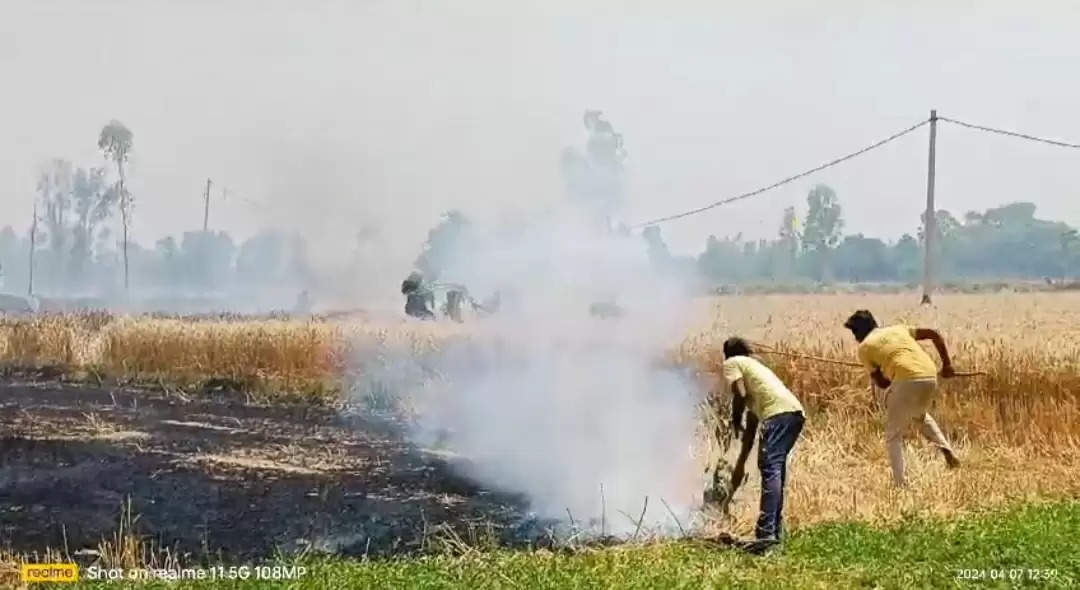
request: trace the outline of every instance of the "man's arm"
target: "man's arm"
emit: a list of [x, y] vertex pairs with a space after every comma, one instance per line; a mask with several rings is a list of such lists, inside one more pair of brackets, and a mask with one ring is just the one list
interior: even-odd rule
[[730, 494], [734, 494], [745, 478], [745, 463], [749, 455], [754, 443], [754, 439], [758, 425], [758, 418], [751, 412], [747, 412], [747, 422], [746, 427], [742, 434], [740, 451], [732, 472], [731, 487]]
[[934, 345], [942, 361], [942, 367], [941, 374], [944, 378], [953, 376], [954, 372], [951, 364], [951, 360], [945, 343], [943, 338], [936, 330], [923, 328], [916, 328], [913, 332], [913, 337], [917, 340], [930, 340]]
[[741, 379], [733, 384], [731, 388], [732, 392], [732, 414], [731, 419], [732, 428], [736, 436], [741, 436], [743, 416], [746, 404], [745, 391], [745, 387]]

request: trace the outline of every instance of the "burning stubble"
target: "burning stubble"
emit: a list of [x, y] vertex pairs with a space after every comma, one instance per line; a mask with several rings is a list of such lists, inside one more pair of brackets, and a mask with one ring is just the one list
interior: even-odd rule
[[[647, 497], [650, 502], [641, 525], [652, 531], [677, 531], [672, 511], [684, 517], [700, 500], [700, 470], [690, 454], [698, 417], [695, 411], [703, 393], [697, 380], [664, 361], [664, 356], [685, 332], [690, 304], [686, 288], [656, 275], [640, 237], [616, 236], [593, 228], [568, 212], [564, 217], [477, 239], [459, 251], [445, 274], [478, 289], [499, 291], [505, 303], [497, 314], [471, 323], [468, 337], [456, 340], [433, 357], [386, 362], [378, 378], [397, 387], [415, 386], [417, 375], [440, 374], [440, 386], [421, 388], [418, 403], [421, 412], [412, 438], [423, 446], [438, 441], [461, 457], [463, 474], [496, 490], [524, 494], [537, 518], [593, 523], [596, 533], [633, 534]], [[614, 319], [590, 316], [590, 302], [614, 303], [624, 312]]]

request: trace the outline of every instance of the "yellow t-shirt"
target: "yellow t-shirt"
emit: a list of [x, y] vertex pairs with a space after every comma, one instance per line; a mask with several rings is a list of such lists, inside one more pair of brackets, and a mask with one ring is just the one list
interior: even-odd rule
[[897, 325], [872, 330], [860, 344], [857, 352], [859, 360], [871, 371], [878, 368], [892, 382], [914, 379], [937, 377], [938, 370], [932, 358], [915, 340], [916, 327], [904, 325]]
[[723, 364], [723, 374], [729, 390], [736, 394], [733, 385], [739, 378], [743, 380], [748, 400], [748, 407], [761, 421], [781, 413], [790, 412], [803, 412], [803, 407], [797, 398], [771, 370], [756, 359], [745, 356], [735, 356], [725, 360]]

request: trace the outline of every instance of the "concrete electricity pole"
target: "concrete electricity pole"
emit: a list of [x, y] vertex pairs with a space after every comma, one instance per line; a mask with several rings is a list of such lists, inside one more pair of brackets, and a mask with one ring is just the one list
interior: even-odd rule
[[936, 110], [930, 110], [930, 129], [926, 207], [924, 225], [924, 244], [925, 250], [922, 304], [930, 304], [934, 278], [934, 266], [933, 249], [937, 231], [936, 222], [936, 214], [934, 201], [936, 150], [936, 127], [938, 118]]

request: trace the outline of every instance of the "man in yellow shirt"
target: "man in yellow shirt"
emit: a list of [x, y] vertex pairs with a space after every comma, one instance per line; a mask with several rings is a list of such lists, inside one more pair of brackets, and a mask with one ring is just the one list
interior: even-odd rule
[[[760, 512], [755, 533], [757, 541], [751, 546], [751, 550], [763, 550], [778, 543], [782, 530], [782, 514], [787, 458], [802, 430], [805, 420], [803, 407], [799, 401], [777, 376], [766, 366], [750, 356], [752, 352], [747, 342], [739, 337], [733, 337], [724, 342], [723, 349], [725, 357], [723, 368], [724, 379], [732, 395], [732, 422], [736, 435], [741, 435], [741, 449], [732, 473], [731, 495], [745, 479], [745, 463], [753, 444], [759, 422], [761, 426], [758, 461], [762, 481], [761, 486]], [[743, 410], [748, 410], [744, 431], [742, 425]]]
[[858, 310], [843, 325], [850, 330], [859, 343], [857, 354], [860, 361], [867, 369], [875, 384], [886, 391], [886, 443], [895, 483], [899, 486], [905, 485], [902, 439], [904, 429], [914, 420], [918, 420], [921, 434], [941, 450], [950, 469], [960, 465], [953, 449], [928, 411], [938, 396], [937, 369], [932, 359], [919, 344], [918, 340], [931, 340], [942, 360], [941, 378], [951, 378], [954, 373], [944, 339], [934, 330], [902, 325], [879, 327], [876, 320], [868, 310]]

